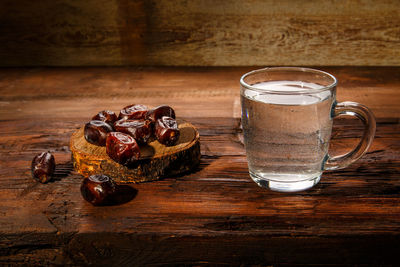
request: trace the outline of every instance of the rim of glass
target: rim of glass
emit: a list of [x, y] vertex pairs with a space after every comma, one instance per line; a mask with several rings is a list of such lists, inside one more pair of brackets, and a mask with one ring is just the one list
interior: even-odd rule
[[[330, 90], [337, 85], [337, 80], [332, 74], [319, 70], [310, 68], [300, 67], [267, 67], [260, 69], [254, 70], [244, 74], [240, 79], [240, 83], [244, 88], [256, 91], [265, 93], [278, 94], [305, 94], [316, 93], [328, 90]], [[262, 72], [268, 72], [271, 71], [290, 71], [305, 72], [309, 72], [330, 77], [333, 81], [329, 85], [316, 89], [306, 89], [290, 91], [283, 91], [275, 90], [261, 89], [257, 87], [248, 84], [243, 80], [248, 76]]]

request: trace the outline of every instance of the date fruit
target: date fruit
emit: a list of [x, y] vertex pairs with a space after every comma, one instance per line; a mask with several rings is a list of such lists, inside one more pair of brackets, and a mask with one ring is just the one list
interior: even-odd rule
[[49, 152], [42, 152], [34, 157], [32, 161], [31, 168], [32, 175], [34, 179], [35, 179], [41, 183], [46, 183], [51, 180], [55, 170], [55, 160], [53, 155]]
[[128, 134], [134, 138], [138, 143], [138, 144], [143, 145], [147, 143], [152, 134], [152, 131], [151, 122], [147, 120], [125, 120], [121, 119], [123, 120], [119, 120], [114, 124], [114, 128], [116, 131]]
[[179, 138], [180, 134], [176, 120], [173, 118], [165, 116], [161, 117], [163, 118], [157, 120], [155, 126], [155, 135], [157, 139], [160, 143], [165, 145], [167, 146], [171, 146], [175, 144]]
[[144, 119], [146, 114], [148, 111], [148, 107], [144, 105], [138, 104], [135, 104], [127, 106], [120, 110], [119, 117], [118, 115], [118, 120], [123, 119], [134, 119], [136, 120], [140, 119]]
[[92, 144], [99, 146], [105, 146], [106, 142], [107, 135], [108, 133], [113, 131], [113, 128], [107, 123], [103, 121], [97, 120], [92, 120], [85, 125], [84, 130], [84, 136], [87, 141]]
[[127, 134], [119, 132], [112, 132], [107, 135], [106, 144], [106, 152], [110, 158], [119, 163], [125, 165], [130, 165], [134, 163], [139, 159], [140, 155], [140, 151], [139, 147], [137, 143], [133, 137]]
[[93, 116], [92, 120], [98, 120], [103, 121], [111, 125], [113, 125], [116, 120], [117, 122], [117, 116], [113, 111], [107, 110], [102, 110], [104, 111], [100, 111], [99, 113], [94, 116]]
[[95, 206], [100, 205], [112, 204], [112, 198], [116, 191], [116, 185], [114, 181], [109, 177], [105, 175], [101, 174], [97, 174], [86, 178], [82, 181], [81, 188], [80, 187], [82, 197], [87, 201]]
[[175, 119], [175, 113], [173, 109], [169, 106], [165, 105], [161, 105], [148, 111], [145, 117], [145, 118], [149, 120], [153, 123], [156, 123], [157, 120], [162, 118], [164, 116], [170, 117], [174, 119]]

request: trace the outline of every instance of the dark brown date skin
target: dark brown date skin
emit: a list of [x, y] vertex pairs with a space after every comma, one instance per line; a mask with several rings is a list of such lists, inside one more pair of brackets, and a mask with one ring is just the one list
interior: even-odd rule
[[127, 120], [121, 119], [123, 120], [118, 120], [114, 125], [114, 127], [115, 131], [116, 131], [128, 134], [134, 138], [138, 143], [139, 145], [143, 145], [147, 143], [152, 134], [152, 129], [151, 122], [147, 120]]
[[96, 206], [103, 205], [112, 204], [112, 198], [116, 191], [116, 185], [114, 181], [109, 177], [105, 175], [101, 174], [97, 174], [86, 178], [82, 181], [81, 188], [80, 187], [82, 197], [87, 201], [92, 204]]
[[31, 166], [32, 177], [41, 183], [46, 183], [51, 180], [55, 170], [55, 160], [53, 155], [49, 152], [42, 152], [34, 157], [32, 161]]
[[132, 165], [139, 159], [140, 155], [140, 149], [135, 139], [131, 136], [127, 134], [120, 132], [112, 132], [107, 135], [106, 144], [106, 152], [110, 158], [119, 163], [125, 165]]
[[103, 121], [109, 124], [109, 125], [113, 125], [116, 120], [117, 122], [117, 116], [113, 111], [107, 110], [102, 110], [104, 111], [100, 111], [99, 113], [92, 117], [92, 120], [98, 120]]
[[174, 119], [175, 119], [175, 111], [169, 106], [165, 105], [161, 105], [161, 106], [156, 107], [148, 111], [145, 117], [146, 119], [151, 121], [152, 123], [156, 123], [157, 120], [162, 118], [164, 116], [170, 117]]
[[113, 131], [113, 128], [107, 123], [103, 121], [97, 120], [92, 120], [85, 125], [84, 130], [84, 136], [87, 141], [92, 144], [99, 146], [105, 146], [106, 142], [107, 135], [108, 133]]
[[160, 119], [158, 119], [155, 125], [155, 135], [157, 139], [160, 143], [165, 145], [167, 146], [171, 146], [175, 145], [179, 138], [180, 134], [176, 120], [173, 118], [165, 116], [164, 116]]
[[144, 105], [138, 104], [135, 104], [127, 106], [120, 110], [119, 117], [118, 115], [118, 120], [123, 119], [128, 119], [137, 120], [144, 119], [146, 114], [148, 111], [148, 107]]

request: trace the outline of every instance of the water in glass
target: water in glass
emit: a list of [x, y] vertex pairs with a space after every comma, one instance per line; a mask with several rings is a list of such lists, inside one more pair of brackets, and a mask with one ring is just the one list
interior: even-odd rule
[[[298, 81], [272, 81], [253, 84], [259, 90], [253, 90], [242, 88], [241, 95], [243, 130], [250, 175], [258, 185], [278, 191], [290, 192], [311, 187], [319, 181], [327, 155], [332, 126], [332, 119], [330, 115], [334, 99], [329, 90], [307, 93], [307, 91], [323, 88], [317, 84]], [[285, 94], [280, 92], [300, 91], [305, 91], [301, 94]]]

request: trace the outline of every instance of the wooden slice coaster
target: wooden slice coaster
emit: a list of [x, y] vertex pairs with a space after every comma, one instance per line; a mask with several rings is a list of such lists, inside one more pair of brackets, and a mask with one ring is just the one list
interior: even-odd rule
[[117, 183], [134, 183], [157, 180], [166, 176], [171, 176], [190, 171], [199, 164], [201, 154], [200, 153], [199, 133], [191, 123], [178, 121], [180, 132], [179, 140], [175, 146], [168, 147], [161, 144], [156, 140], [149, 143], [148, 145], [141, 147], [141, 156], [137, 165], [133, 168], [129, 168], [114, 161], [107, 155], [105, 147], [98, 146], [88, 143], [84, 137], [84, 126], [72, 134], [70, 141], [70, 147], [72, 154], [73, 164], [76, 171], [86, 177], [95, 174], [101, 173], [109, 176], [114, 179]]

